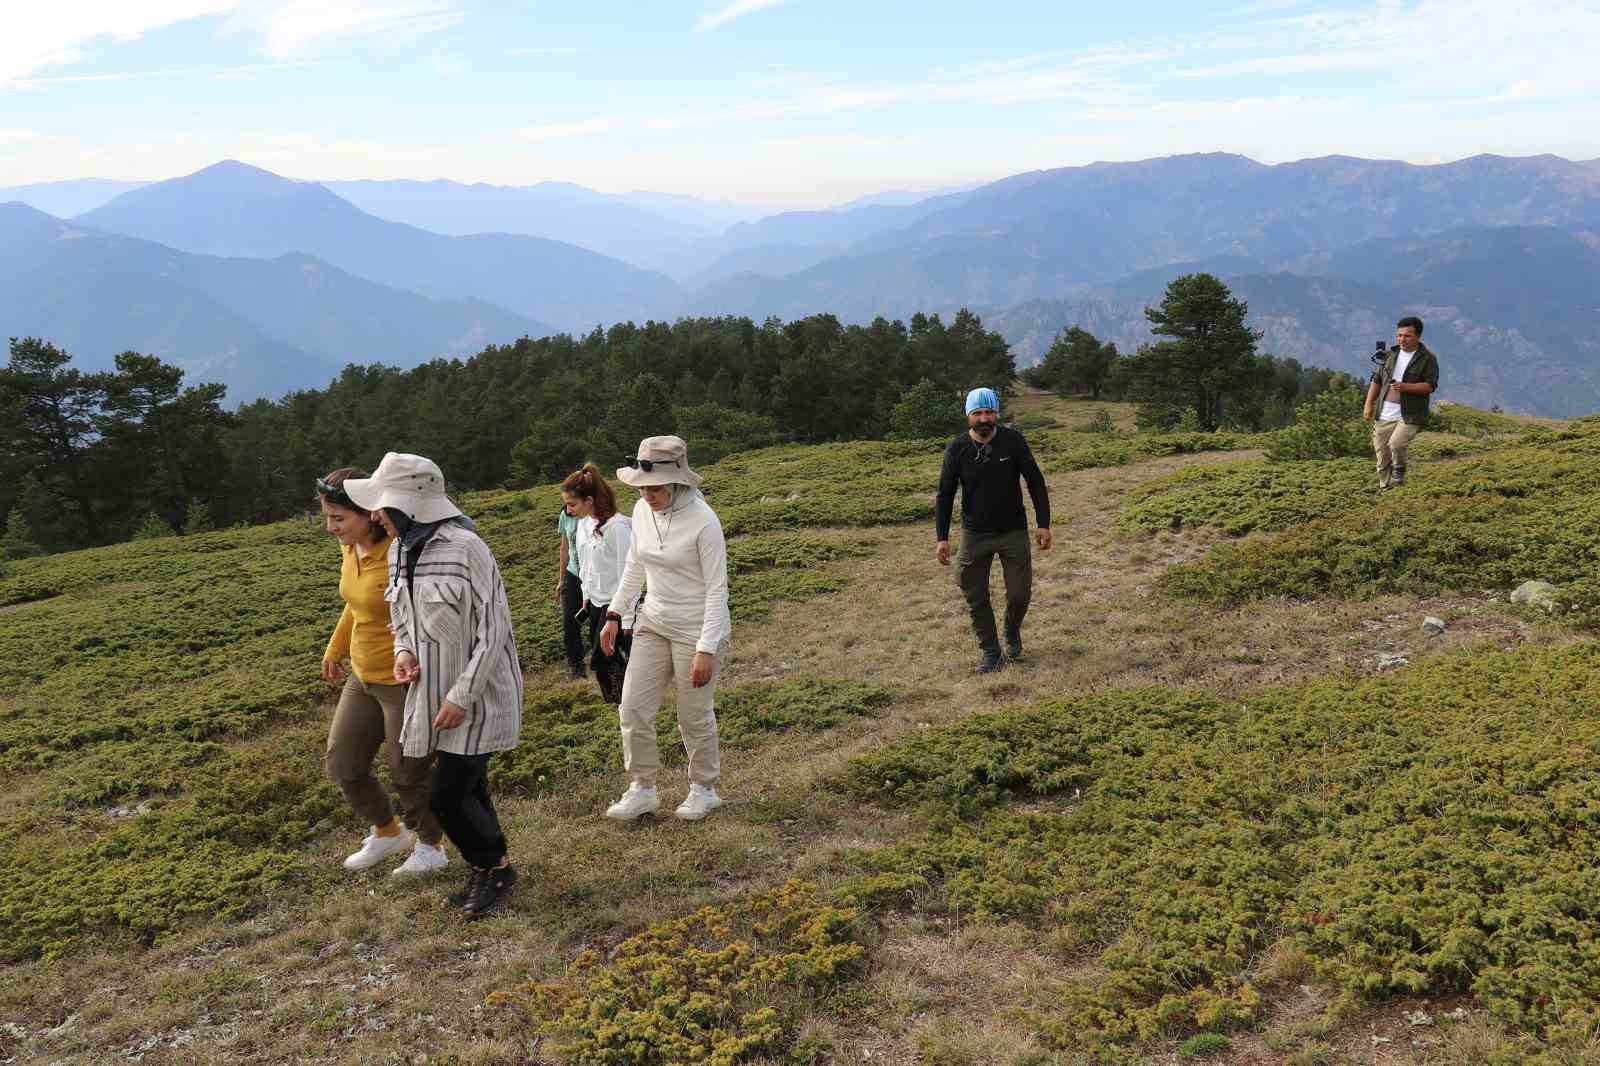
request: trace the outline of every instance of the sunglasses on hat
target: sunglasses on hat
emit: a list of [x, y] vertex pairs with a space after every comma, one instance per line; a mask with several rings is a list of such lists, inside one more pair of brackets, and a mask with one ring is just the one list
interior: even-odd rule
[[675, 465], [682, 466], [681, 460], [675, 459], [653, 460], [640, 458], [636, 456], [628, 456], [626, 465], [639, 469], [645, 472], [652, 472], [656, 466]]

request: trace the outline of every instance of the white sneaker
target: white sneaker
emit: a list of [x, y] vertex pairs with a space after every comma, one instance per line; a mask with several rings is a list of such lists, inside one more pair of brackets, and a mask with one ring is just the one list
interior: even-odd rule
[[390, 836], [381, 836], [374, 832], [365, 838], [360, 849], [346, 858], [343, 864], [347, 870], [364, 870], [375, 865], [387, 856], [410, 850], [416, 842], [415, 834], [403, 828], [400, 833]]
[[391, 876], [407, 876], [424, 874], [443, 869], [449, 864], [444, 848], [418, 841], [407, 859], [403, 864], [392, 871]]
[[643, 787], [635, 781], [620, 799], [609, 806], [605, 812], [607, 818], [623, 821], [631, 821], [644, 814], [653, 814], [659, 810], [659, 800], [656, 787]]
[[691, 784], [689, 794], [675, 812], [679, 819], [690, 821], [697, 821], [705, 818], [708, 814], [722, 806], [724, 802], [718, 795], [714, 787], [709, 787], [697, 784]]

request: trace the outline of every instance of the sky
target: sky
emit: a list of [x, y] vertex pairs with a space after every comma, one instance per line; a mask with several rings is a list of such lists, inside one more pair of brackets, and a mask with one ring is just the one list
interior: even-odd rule
[[1082, 4], [1066, 0], [548, 0], [50, 0], [0, 0], [0, 186], [84, 177], [153, 180], [190, 172], [229, 157], [305, 179], [436, 178], [509, 184], [568, 181], [615, 193], [645, 188], [770, 207], [820, 207], [882, 190], [947, 188], [1036, 169], [1204, 151], [1237, 152], [1269, 164], [1333, 153], [1431, 164], [1483, 153], [1600, 158], [1600, 0], [1380, 0], [1369, 2], [1130, 0]]

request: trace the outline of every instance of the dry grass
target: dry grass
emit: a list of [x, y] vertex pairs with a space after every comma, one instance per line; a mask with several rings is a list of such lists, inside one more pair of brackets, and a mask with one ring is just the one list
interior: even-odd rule
[[[796, 673], [859, 679], [894, 686], [903, 697], [880, 718], [854, 720], [825, 734], [782, 736], [724, 753], [726, 810], [694, 827], [668, 818], [620, 827], [597, 816], [623, 784], [621, 772], [579, 780], [560, 794], [500, 802], [522, 884], [504, 912], [469, 927], [441, 904], [462, 877], [460, 866], [425, 882], [395, 883], [382, 872], [349, 876], [338, 865], [360, 833], [347, 823], [311, 845], [319, 872], [301, 897], [272, 901], [245, 923], [202, 925], [148, 949], [109, 943], [64, 959], [9, 967], [0, 986], [0, 1063], [410, 1063], [447, 1052], [459, 1063], [534, 1063], [546, 1060], [509, 1017], [484, 1007], [488, 991], [557, 973], [582, 946], [607, 947], [652, 921], [801, 875], [832, 883], [852, 849], [877, 847], [905, 836], [913, 815], [870, 810], [820, 785], [852, 756], [913, 730], [995, 706], [1072, 691], [1150, 683], [1243, 687], [1332, 672], [1371, 672], [1376, 654], [1566, 639], [1481, 601], [1390, 597], [1368, 602], [1269, 603], [1230, 613], [1168, 600], [1155, 587], [1164, 567], [1204, 551], [1206, 534], [1125, 539], [1111, 532], [1116, 509], [1128, 486], [1185, 465], [1233, 460], [1238, 454], [1207, 454], [1054, 477], [1056, 548], [1035, 556], [1035, 599], [1026, 629], [1027, 660], [990, 679], [971, 674], [976, 652], [952, 572], [934, 563], [931, 530], [920, 527], [838, 533], [877, 540], [873, 556], [841, 565], [853, 580], [843, 592], [803, 603], [777, 604], [768, 620], [740, 627], [726, 676], [731, 683]], [[937, 921], [914, 914], [879, 926], [865, 978], [816, 1002], [797, 1048], [816, 1062], [1074, 1064], [1075, 1055], [1045, 1052], [1008, 1010], [1048, 1002], [1052, 985], [1076, 971], [1071, 946], [1041, 942], [1026, 930]], [[1249, 1034], [1215, 1062], [1468, 1062], [1499, 1037], [1478, 1019], [1399, 1059], [1371, 1040], [1366, 1017], [1327, 1034], [1286, 1035], [1277, 1048]], [[1310, 1023], [1293, 957], [1264, 961], [1279, 988], [1272, 1017], [1277, 1028]], [[1034, 395], [1017, 403], [1074, 425], [1097, 406]], [[1451, 623], [1442, 638], [1425, 637], [1418, 628], [1425, 612]], [[1171, 1048], [1126, 1062], [1178, 1062]], [[535, 687], [565, 684], [552, 672], [529, 677]], [[678, 801], [669, 783], [663, 806]]]

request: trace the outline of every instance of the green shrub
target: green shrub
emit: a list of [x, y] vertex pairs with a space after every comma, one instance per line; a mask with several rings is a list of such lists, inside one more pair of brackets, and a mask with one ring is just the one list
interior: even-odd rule
[[1113, 435], [1117, 433], [1115, 424], [1109, 412], [1103, 409], [1098, 411], [1089, 419], [1081, 425], [1074, 427], [1074, 432], [1105, 435]]
[[963, 421], [961, 401], [955, 396], [940, 389], [926, 377], [904, 393], [892, 406], [889, 420], [890, 440], [911, 440], [931, 438], [950, 438], [960, 431]]
[[130, 539], [134, 541], [150, 540], [175, 536], [176, 532], [168, 522], [153, 511], [146, 513], [141, 523], [135, 530]]
[[1178, 1048], [1179, 1058], [1198, 1058], [1220, 1053], [1230, 1049], [1231, 1041], [1224, 1035], [1212, 1033], [1199, 1033], [1183, 1041]]
[[[865, 798], [936, 804], [924, 834], [858, 859], [863, 873], [842, 893], [845, 900], [886, 906], [909, 897], [981, 920], [1030, 921], [1053, 931], [1053, 940], [1097, 952], [1104, 974], [1069, 982], [1056, 1009], [1032, 1015], [1043, 1036], [1058, 1043], [1161, 1039], [1250, 1025], [1260, 1017], [1260, 996], [1247, 982], [1253, 961], [1268, 945], [1288, 937], [1342, 996], [1334, 1011], [1394, 994], [1471, 993], [1505, 1025], [1551, 1044], [1583, 1043], [1600, 1025], [1600, 1003], [1590, 994], [1600, 967], [1600, 942], [1588, 932], [1600, 901], [1600, 783], [1593, 770], [1600, 753], [1600, 647], [1584, 644], [1509, 653], [1443, 656], [1379, 678], [1333, 678], [1239, 695], [1158, 688], [1097, 694], [969, 717], [855, 759], [839, 784]], [[999, 806], [1012, 797], [1049, 798], [1025, 811]]]
[[1336, 386], [1325, 390], [1296, 408], [1294, 424], [1277, 432], [1267, 451], [1268, 458], [1277, 461], [1334, 459], [1367, 455], [1371, 450], [1369, 427], [1361, 418], [1363, 398], [1355, 387]]
[[653, 1066], [692, 1062], [728, 1066], [761, 1053], [778, 1054], [790, 1040], [803, 1000], [850, 972], [864, 954], [854, 937], [855, 910], [819, 902], [815, 885], [792, 880], [780, 888], [720, 907], [707, 907], [683, 919], [658, 923], [617, 945], [606, 957], [591, 949], [579, 954], [560, 981], [527, 984], [491, 995], [490, 1005], [515, 1010], [536, 1035], [553, 1039], [550, 1049], [577, 1062]]

